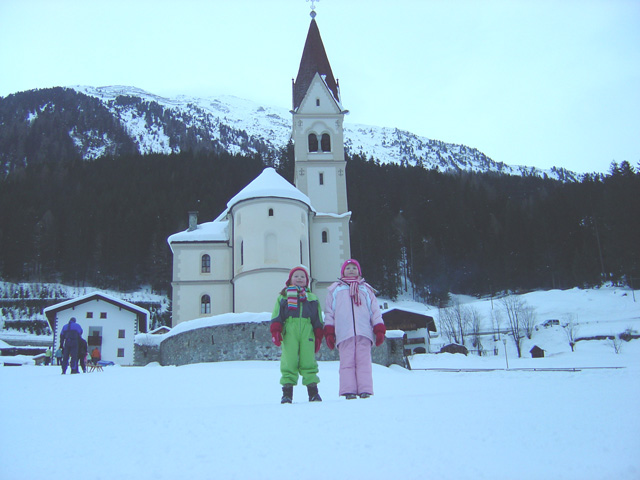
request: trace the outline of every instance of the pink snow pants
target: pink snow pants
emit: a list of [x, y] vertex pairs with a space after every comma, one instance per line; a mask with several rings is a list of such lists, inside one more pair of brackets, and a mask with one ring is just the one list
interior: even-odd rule
[[371, 355], [372, 342], [368, 338], [361, 336], [355, 336], [341, 342], [338, 346], [340, 362], [339, 375], [339, 395], [368, 393], [373, 394], [372, 362]]

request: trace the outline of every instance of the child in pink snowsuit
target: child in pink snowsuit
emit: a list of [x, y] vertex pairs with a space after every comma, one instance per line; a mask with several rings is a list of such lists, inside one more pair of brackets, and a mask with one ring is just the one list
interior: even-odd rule
[[348, 399], [355, 399], [358, 395], [362, 398], [367, 398], [373, 394], [371, 347], [374, 341], [376, 346], [380, 346], [384, 341], [386, 330], [373, 289], [362, 277], [360, 265], [355, 259], [349, 259], [342, 264], [340, 280], [329, 286], [325, 302], [325, 321], [324, 334], [327, 345], [332, 351], [338, 345], [340, 361], [339, 375], [340, 379], [339, 395], [344, 396]]

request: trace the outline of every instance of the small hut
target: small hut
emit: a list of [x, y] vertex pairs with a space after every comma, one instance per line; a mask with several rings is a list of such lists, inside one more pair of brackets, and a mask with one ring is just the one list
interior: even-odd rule
[[532, 357], [533, 358], [542, 358], [546, 355], [544, 355], [544, 350], [537, 346], [535, 346], [531, 348], [530, 353]]

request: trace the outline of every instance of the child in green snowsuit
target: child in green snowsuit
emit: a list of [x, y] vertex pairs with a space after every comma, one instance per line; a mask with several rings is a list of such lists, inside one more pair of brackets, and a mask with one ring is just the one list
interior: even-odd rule
[[282, 351], [280, 368], [282, 376], [280, 381], [283, 393], [281, 403], [291, 403], [293, 395], [293, 386], [297, 384], [299, 375], [303, 378], [302, 382], [308, 389], [309, 401], [314, 402], [322, 401], [318, 393], [318, 366], [315, 355], [319, 350], [323, 337], [323, 326], [321, 308], [317, 296], [309, 291], [309, 273], [303, 265], [291, 269], [285, 288], [280, 292], [272, 316], [271, 327], [272, 341], [277, 346], [282, 346]]

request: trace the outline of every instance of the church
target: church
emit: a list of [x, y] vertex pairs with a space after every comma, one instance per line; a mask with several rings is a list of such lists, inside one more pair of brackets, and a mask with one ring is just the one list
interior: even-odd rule
[[267, 168], [228, 202], [224, 211], [214, 221], [198, 224], [197, 212], [190, 212], [188, 230], [171, 235], [168, 239], [173, 255], [173, 310], [172, 327], [184, 321], [226, 313], [272, 312], [278, 292], [284, 287], [290, 269], [301, 264], [308, 268], [311, 278], [310, 287], [324, 305], [327, 288], [338, 278], [341, 264], [350, 257], [349, 213], [347, 203], [343, 127], [344, 115], [348, 112], [342, 108], [339, 85], [334, 77], [313, 12], [297, 75], [293, 83], [292, 134], [295, 156], [295, 187], [282, 177], [272, 168]]

